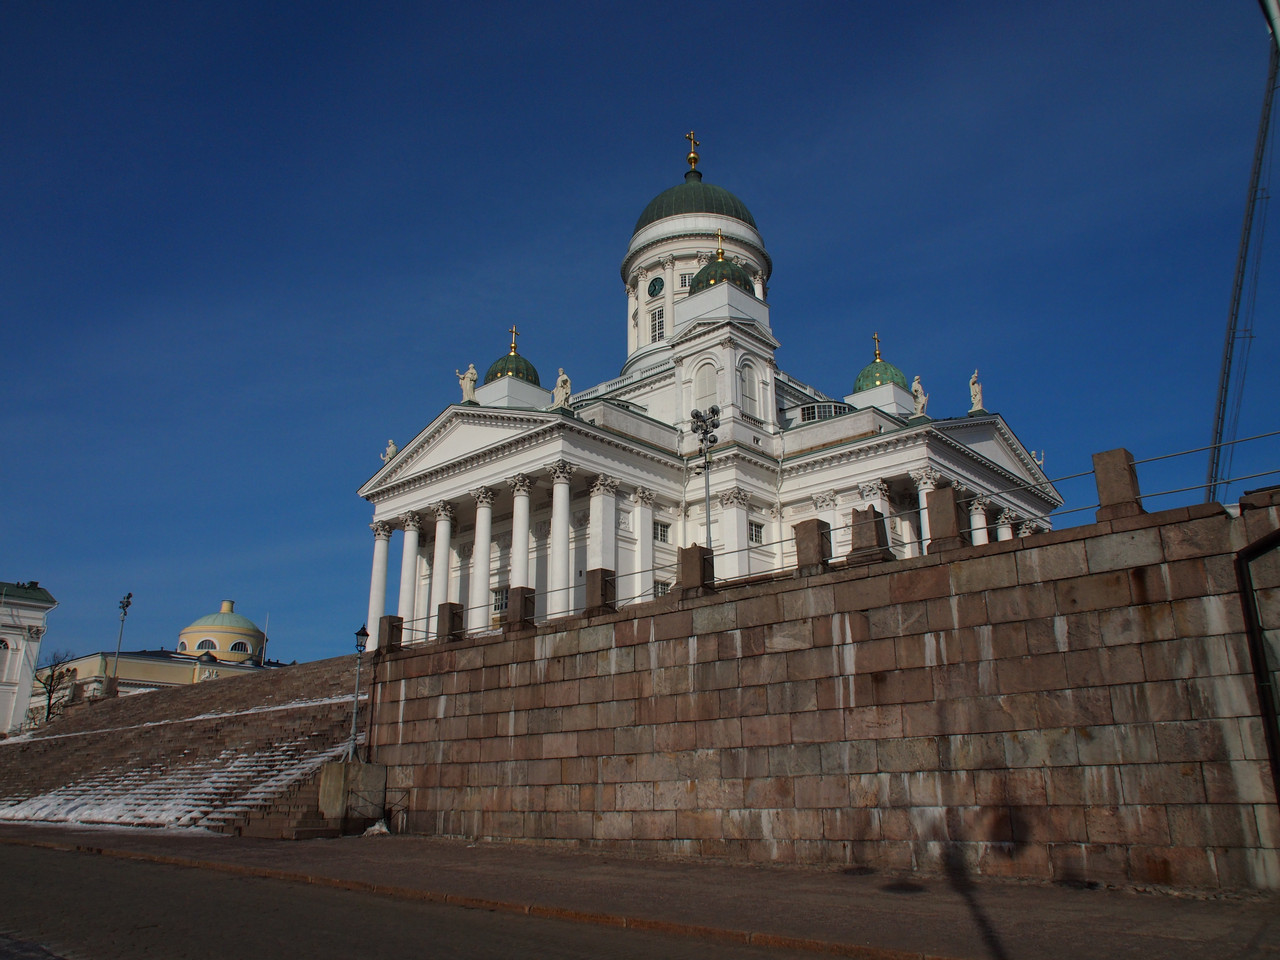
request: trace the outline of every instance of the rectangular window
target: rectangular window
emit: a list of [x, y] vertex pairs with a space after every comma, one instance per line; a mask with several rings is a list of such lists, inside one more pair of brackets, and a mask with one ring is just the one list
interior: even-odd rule
[[662, 543], [670, 543], [670, 524], [658, 521], [653, 521], [653, 537], [654, 541]]
[[682, 288], [688, 288], [693, 280], [694, 274], [692, 273], [681, 273], [679, 285]]
[[650, 312], [651, 332], [651, 342], [662, 341], [665, 337], [665, 313], [664, 308], [660, 307]]
[[671, 584], [666, 582], [655, 582], [654, 585], [653, 590], [655, 598], [665, 596], [670, 592]]
[[748, 539], [750, 544], [757, 545], [763, 544], [764, 540], [764, 527], [763, 523], [752, 521], [748, 521]]
[[504, 587], [500, 588], [495, 588], [491, 590], [492, 602], [492, 612], [495, 614], [502, 614], [507, 610], [509, 599], [509, 588]]

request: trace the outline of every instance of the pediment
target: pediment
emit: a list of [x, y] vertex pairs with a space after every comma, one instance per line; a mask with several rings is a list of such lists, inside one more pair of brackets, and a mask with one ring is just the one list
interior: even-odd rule
[[360, 489], [360, 495], [366, 497], [388, 487], [462, 459], [482, 454], [487, 450], [506, 445], [559, 420], [559, 415], [524, 411], [516, 413], [502, 409], [454, 405], [438, 417]]
[[962, 445], [1002, 469], [1031, 483], [1044, 483], [1048, 479], [1031, 455], [998, 416], [974, 418], [970, 421], [957, 421], [935, 424], [939, 431], [955, 442]]

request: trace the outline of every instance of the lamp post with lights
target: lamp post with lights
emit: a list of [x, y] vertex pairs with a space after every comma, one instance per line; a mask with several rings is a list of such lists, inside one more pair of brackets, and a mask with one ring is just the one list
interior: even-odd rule
[[702, 470], [704, 477], [706, 536], [706, 547], [709, 553], [712, 547], [710, 478], [711, 447], [718, 442], [718, 437], [712, 432], [720, 427], [719, 413], [721, 409], [716, 405], [711, 405], [705, 414], [696, 409], [690, 411], [691, 429], [699, 438], [699, 451], [703, 456]]
[[356, 658], [355, 689], [353, 695], [353, 701], [351, 729], [346, 752], [346, 756], [349, 761], [355, 761], [357, 757], [357, 733], [358, 701], [362, 655], [365, 651], [368, 643], [369, 633], [365, 624], [356, 633]]

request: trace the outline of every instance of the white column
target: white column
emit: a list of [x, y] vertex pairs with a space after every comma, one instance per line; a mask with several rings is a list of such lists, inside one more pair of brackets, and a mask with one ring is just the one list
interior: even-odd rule
[[647, 292], [648, 272], [645, 268], [637, 269], [636, 277], [637, 323], [638, 323], [637, 340], [638, 347], [651, 343], [651, 335]]
[[764, 277], [762, 273], [758, 272], [751, 277], [756, 298], [762, 301], [765, 301]]
[[599, 474], [590, 485], [590, 508], [587, 553], [587, 569], [606, 569], [616, 571], [616, 559], [617, 555], [616, 538], [617, 513], [616, 492], [619, 480]]
[[431, 564], [421, 544], [418, 551], [417, 574], [414, 609], [415, 613], [412, 629], [408, 631], [407, 642], [420, 642], [428, 639], [427, 629], [430, 611]]
[[375, 543], [372, 569], [367, 629], [370, 635], [368, 645], [371, 650], [377, 650], [379, 620], [385, 613], [387, 585], [389, 544], [392, 533], [391, 525], [385, 521], [377, 521], [369, 526], [375, 535]]
[[472, 554], [472, 562], [465, 619], [467, 631], [478, 630], [488, 627], [492, 601], [490, 588], [493, 490], [487, 487], [481, 487], [469, 492], [476, 502], [475, 536]]
[[406, 629], [410, 629], [415, 614], [416, 586], [421, 521], [417, 514], [410, 512], [401, 517], [404, 529], [401, 570], [399, 586], [397, 616], [403, 619]]
[[988, 503], [986, 498], [978, 496], [970, 503], [970, 524], [971, 542], [975, 545], [986, 545], [989, 541], [989, 533], [987, 527], [987, 519], [985, 510]]
[[939, 472], [933, 468], [927, 466], [919, 469], [910, 471], [910, 476], [917, 485], [919, 510], [919, 538], [918, 549], [919, 555], [925, 555], [930, 539], [930, 531], [927, 507], [927, 493], [936, 489], [937, 483], [941, 478]]
[[639, 301], [638, 290], [634, 277], [632, 282], [623, 285], [627, 298], [627, 308], [628, 356], [636, 351], [639, 345], [638, 326], [640, 321], [639, 314]]
[[996, 529], [997, 541], [1007, 541], [1013, 539], [1013, 525], [1017, 518], [1016, 514], [1006, 508], [998, 516]]
[[784, 553], [786, 546], [783, 528], [783, 510], [781, 502], [775, 502], [769, 512], [771, 521], [770, 526], [770, 538], [774, 557], [773, 566], [775, 570], [780, 570], [786, 565]]
[[721, 514], [722, 534], [724, 556], [717, 558], [717, 566], [723, 570], [723, 577], [730, 579], [747, 576], [750, 572], [750, 560], [747, 549], [749, 545], [747, 511], [750, 500], [749, 492], [740, 487], [735, 487], [718, 493]]
[[620, 602], [626, 601], [638, 602], [652, 598], [654, 581], [653, 514], [654, 492], [643, 487], [638, 489], [631, 495], [635, 504], [634, 521], [636, 538], [635, 565], [626, 593], [618, 598]]
[[533, 483], [532, 478], [524, 474], [519, 474], [507, 480], [512, 490], [513, 496], [512, 542], [510, 559], [509, 588], [531, 586], [529, 575], [530, 529], [530, 491]]
[[436, 632], [439, 605], [448, 601], [452, 526], [455, 514], [453, 506], [445, 501], [432, 506], [436, 517], [434, 551], [431, 581], [431, 605], [428, 618], [428, 635], [433, 637]]
[[674, 256], [668, 255], [661, 261], [664, 273], [664, 304], [665, 322], [667, 326], [668, 336], [673, 332], [674, 319], [675, 279], [674, 269], [675, 260]]
[[551, 526], [549, 549], [548, 590], [547, 607], [548, 617], [561, 616], [572, 607], [570, 588], [570, 511], [571, 507], [570, 480], [576, 468], [564, 460], [559, 460], [547, 466], [553, 481]]

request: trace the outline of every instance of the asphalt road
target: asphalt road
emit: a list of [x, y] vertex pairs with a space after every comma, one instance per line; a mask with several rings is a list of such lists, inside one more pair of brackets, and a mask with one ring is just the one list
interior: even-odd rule
[[118, 960], [208, 960], [305, 957], [309, 960], [338, 960], [417, 957], [492, 960], [499, 958], [650, 958], [704, 960], [757, 957], [778, 960], [812, 960], [812, 954], [681, 939], [656, 934], [430, 903], [407, 902], [355, 892], [79, 853], [0, 845], [0, 960]]

